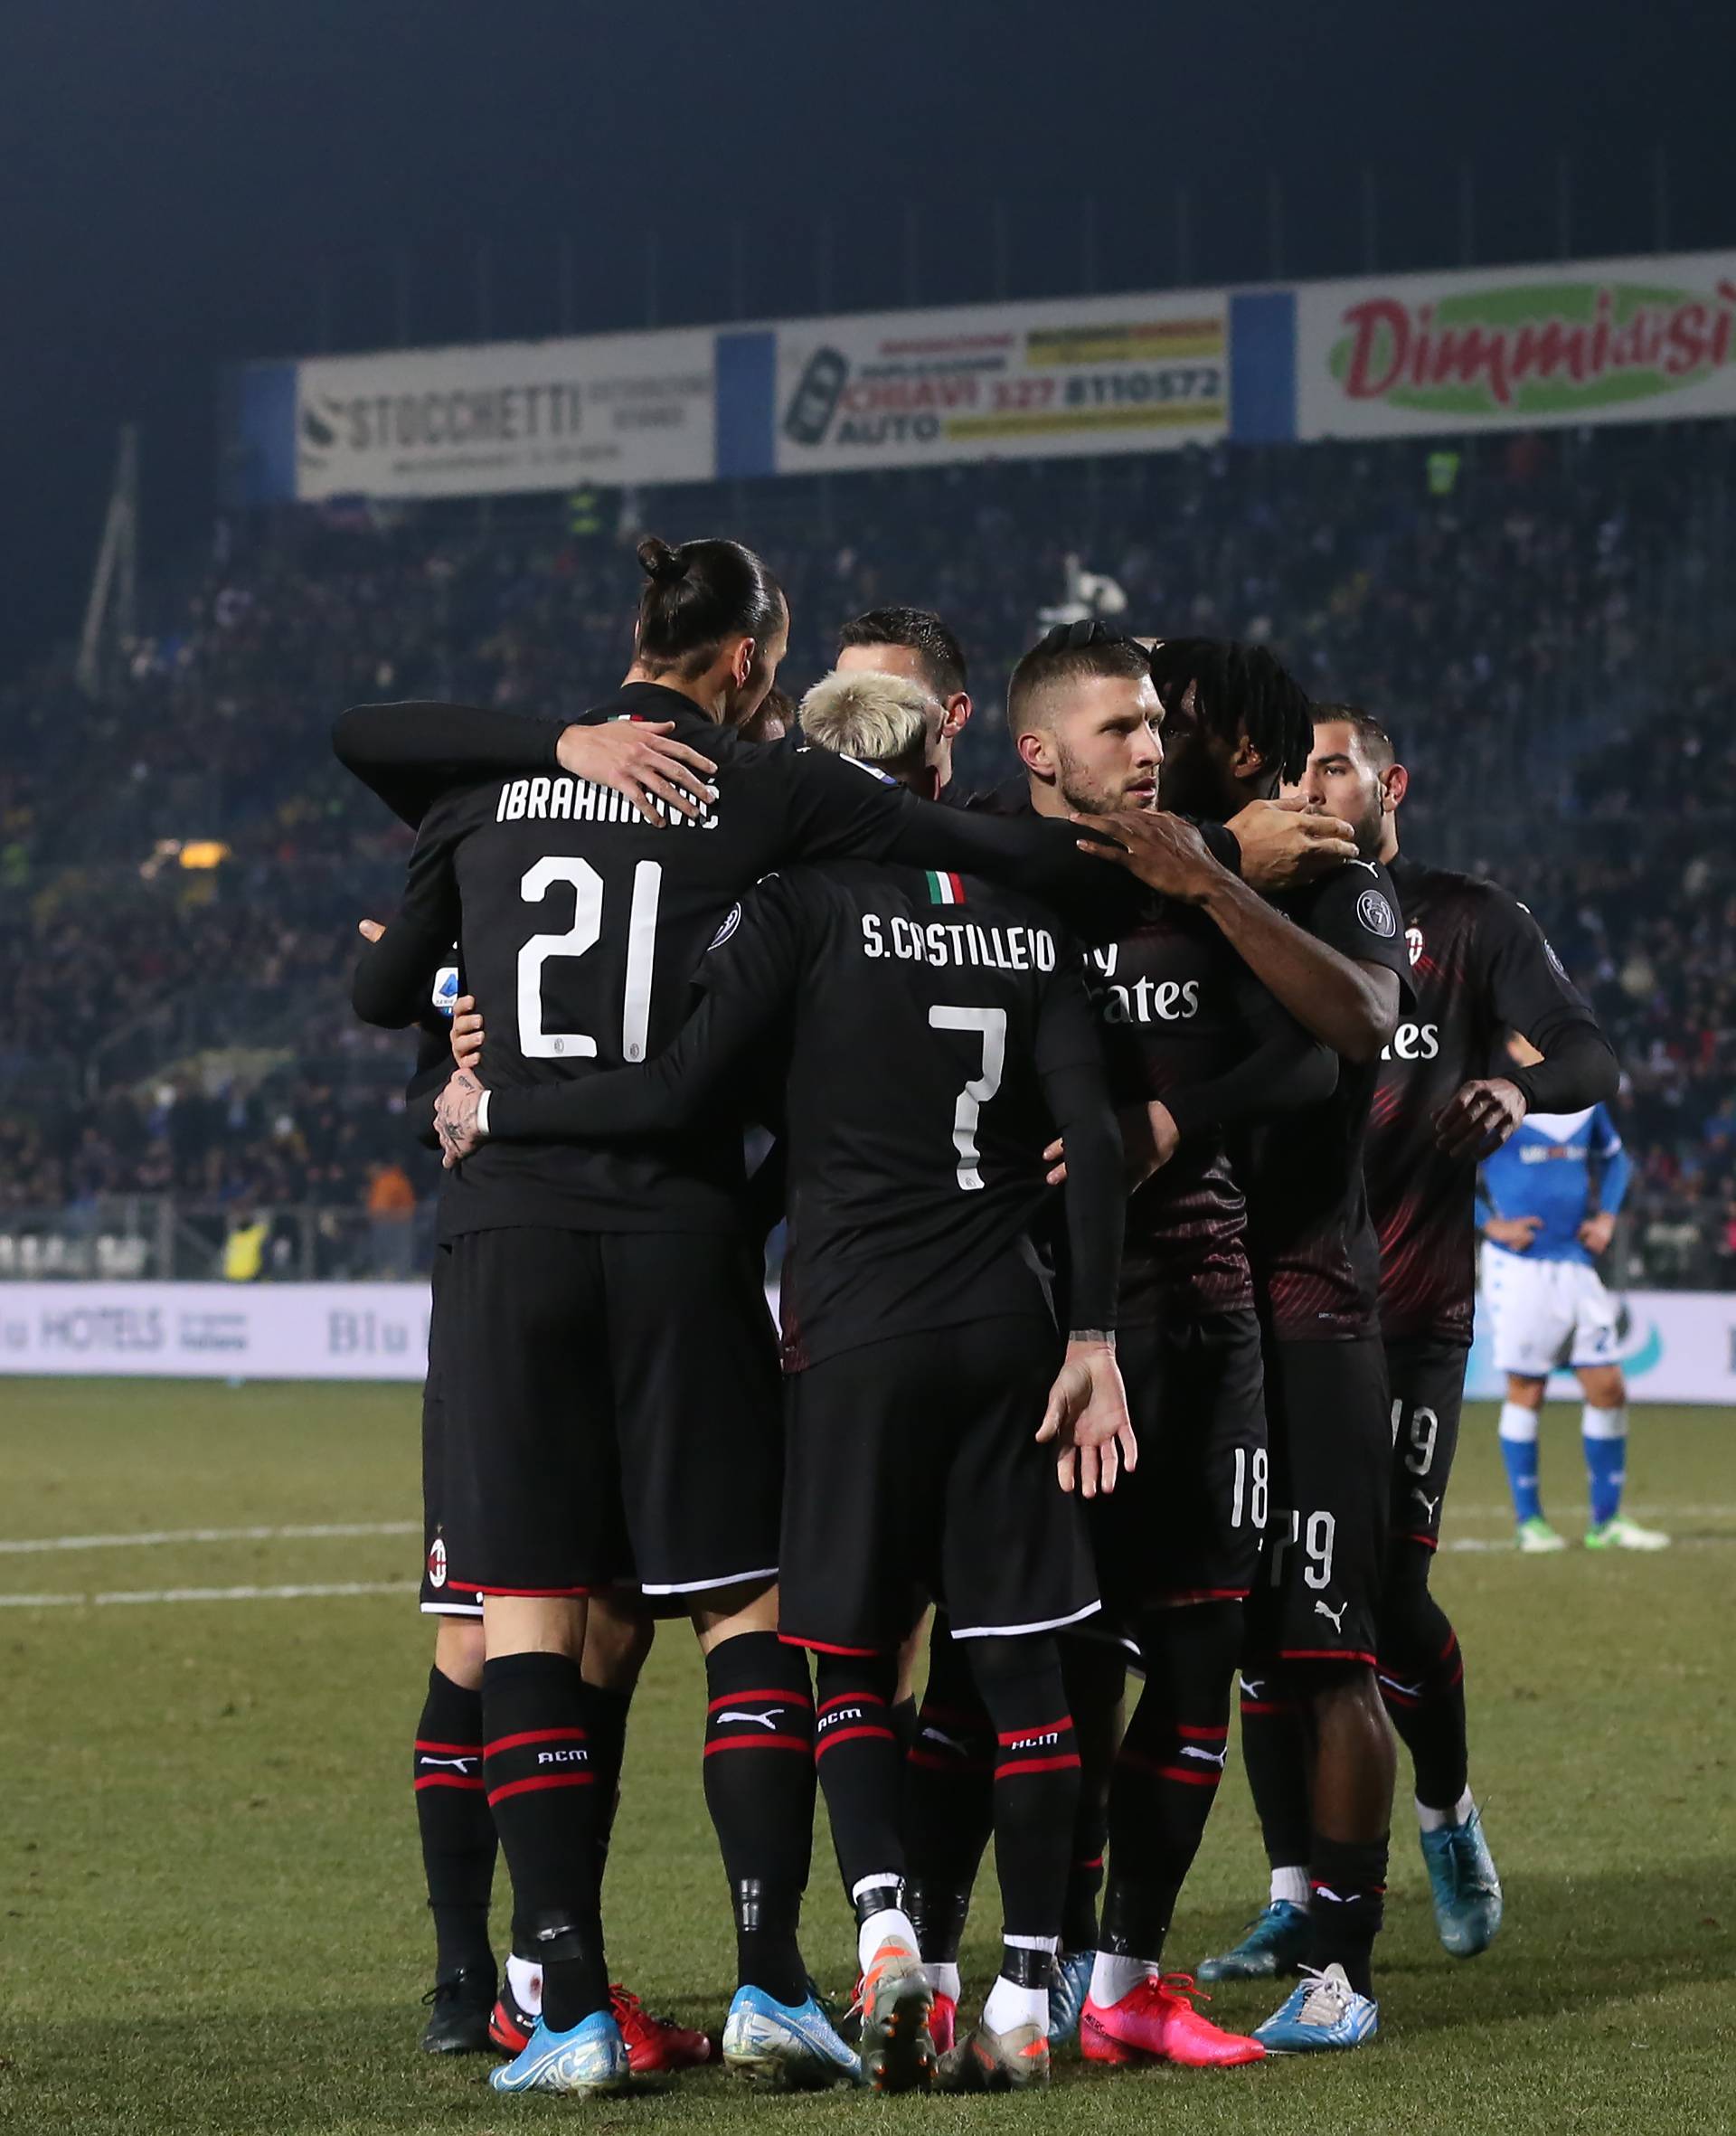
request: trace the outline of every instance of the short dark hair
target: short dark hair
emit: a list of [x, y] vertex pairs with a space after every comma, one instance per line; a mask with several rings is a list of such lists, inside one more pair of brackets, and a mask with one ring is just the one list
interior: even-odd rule
[[1382, 721], [1361, 707], [1337, 703], [1316, 703], [1312, 710], [1316, 723], [1334, 722], [1349, 724], [1361, 739], [1367, 753], [1379, 769], [1385, 770], [1398, 761], [1398, 754], [1390, 732]]
[[1149, 677], [1147, 651], [1133, 639], [1118, 635], [1100, 623], [1056, 628], [1022, 657], [1013, 670], [1008, 687], [1006, 714], [1009, 731], [1015, 738], [1035, 723], [1033, 700], [1052, 689], [1094, 677], [1119, 677], [1140, 682]]
[[703, 671], [725, 638], [743, 635], [763, 644], [788, 615], [783, 591], [762, 561], [742, 544], [724, 539], [700, 539], [675, 546], [650, 535], [638, 543], [637, 553], [646, 579], [640, 598], [637, 657], [652, 672], [673, 669], [687, 676]]
[[838, 649], [881, 645], [899, 646], [915, 652], [921, 660], [929, 686], [941, 700], [966, 690], [967, 675], [966, 659], [958, 639], [936, 612], [917, 608], [895, 605], [872, 609], [844, 624], [839, 632]]
[[1293, 783], [1302, 776], [1311, 748], [1315, 710], [1302, 687], [1266, 646], [1184, 637], [1158, 640], [1149, 655], [1151, 677], [1166, 709], [1177, 708], [1192, 685], [1195, 708], [1204, 728], [1231, 747], [1244, 735], [1269, 767], [1276, 766], [1283, 781]]

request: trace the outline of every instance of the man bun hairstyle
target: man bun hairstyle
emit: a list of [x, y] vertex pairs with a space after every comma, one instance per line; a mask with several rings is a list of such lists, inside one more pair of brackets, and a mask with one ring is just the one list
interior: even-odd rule
[[1192, 687], [1195, 709], [1205, 729], [1232, 749], [1244, 734], [1269, 768], [1276, 768], [1284, 783], [1294, 783], [1302, 777], [1312, 745], [1314, 720], [1319, 715], [1301, 686], [1267, 647], [1239, 642], [1184, 638], [1158, 640], [1149, 655], [1151, 676], [1166, 711], [1179, 707]]
[[1102, 676], [1144, 681], [1149, 675], [1148, 655], [1143, 646], [1098, 619], [1055, 625], [1015, 665], [1008, 686], [1007, 723], [1014, 738], [1041, 723], [1041, 714], [1056, 693], [1087, 679]]
[[637, 663], [654, 675], [673, 670], [685, 679], [704, 671], [726, 638], [748, 636], [762, 646], [786, 619], [787, 608], [780, 587], [760, 558], [741, 543], [724, 539], [703, 539], [673, 545], [652, 534], [638, 543], [637, 553], [646, 581], [640, 594]]
[[957, 638], [936, 612], [911, 607], [891, 605], [872, 609], [844, 624], [839, 632], [838, 649], [886, 645], [904, 647], [919, 655], [927, 681], [940, 701], [967, 690], [967, 660]]

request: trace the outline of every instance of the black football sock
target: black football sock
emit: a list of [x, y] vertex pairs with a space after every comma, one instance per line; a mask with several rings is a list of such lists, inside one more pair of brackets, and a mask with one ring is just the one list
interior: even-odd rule
[[1160, 1958], [1179, 1892], [1193, 1864], [1224, 1771], [1235, 1661], [1241, 1642], [1241, 1603], [1225, 1600], [1149, 1611], [1139, 1621], [1137, 1634], [1146, 1679], [1118, 1756], [1110, 1800], [1109, 1876], [1103, 1907], [1100, 1948], [1115, 1955], [1154, 1961]]
[[498, 1841], [483, 1777], [483, 1729], [481, 1692], [461, 1688], [437, 1668], [430, 1668], [426, 1700], [417, 1726], [413, 1764], [415, 1798], [427, 1887], [437, 1938], [437, 1977], [443, 1979], [461, 1970], [495, 1971], [487, 1916]]
[[843, 1881], [853, 1896], [863, 1877], [877, 1876], [901, 1886], [904, 1874], [903, 1841], [899, 1827], [901, 1758], [892, 1715], [896, 1665], [892, 1657], [854, 1657], [821, 1653], [816, 1659], [816, 1761], [819, 1787], [825, 1797]]
[[920, 1955], [932, 1963], [956, 1964], [974, 1882], [993, 1826], [994, 1729], [976, 1688], [965, 1642], [952, 1640], [946, 1615], [937, 1610], [931, 1639], [929, 1680], [916, 1715], [916, 1732], [905, 1763], [903, 1819], [907, 1867], [906, 1909], [918, 1931]]
[[608, 2005], [608, 1986], [597, 1874], [598, 1788], [590, 1760], [585, 1688], [578, 1663], [561, 1654], [530, 1653], [489, 1659], [485, 1667], [482, 1696], [488, 1800], [513, 1878], [515, 1938], [543, 1971], [543, 2014], [551, 2029], [564, 2030]]
[[1063, 1681], [1081, 1761], [1080, 1780], [1062, 1919], [1061, 1950], [1080, 1953], [1096, 1949], [1098, 1935], [1097, 1900], [1103, 1880], [1110, 1789], [1121, 1729], [1127, 1662], [1120, 1649], [1105, 1640], [1072, 1638], [1060, 1641]]
[[1242, 1757], [1269, 1866], [1274, 1872], [1288, 1870], [1297, 1875], [1296, 1903], [1303, 1902], [1302, 1876], [1309, 1857], [1312, 1826], [1309, 1780], [1312, 1753], [1310, 1722], [1307, 1703], [1273, 1665], [1261, 1665], [1264, 1673], [1255, 1674], [1244, 1664], [1241, 1677], [1240, 1718]]
[[1387, 1836], [1367, 1842], [1336, 1841], [1316, 1835], [1309, 1864], [1313, 1965], [1322, 1970], [1335, 1961], [1342, 1966], [1351, 1987], [1361, 1994], [1372, 1996], [1371, 1963], [1373, 1942], [1382, 1927], [1389, 1848]]
[[585, 1690], [586, 1719], [598, 1796], [598, 1881], [600, 1887], [606, 1870], [612, 1831], [619, 1800], [620, 1778], [632, 1694], [587, 1685]]
[[728, 1878], [736, 1921], [739, 1980], [787, 2004], [802, 2002], [807, 1991], [798, 1941], [800, 1904], [809, 1872], [815, 1799], [814, 1708], [806, 1655], [769, 1631], [741, 1633], [713, 1648], [706, 1658], [708, 1704], [703, 1761], [704, 1792]]
[[1454, 1629], [1427, 1587], [1430, 1553], [1421, 1546], [1395, 1543], [1381, 1619], [1379, 1684], [1389, 1717], [1413, 1760], [1415, 1794], [1419, 1802], [1432, 1810], [1450, 1814], [1459, 1804], [1467, 1788], [1467, 1744], [1463, 1659]]
[[1052, 1952], [1059, 1944], [1081, 1765], [1054, 1640], [1045, 1634], [1027, 1637], [973, 1639], [967, 1643], [977, 1687], [995, 1732], [994, 1832], [1005, 1937], [1034, 1939]]

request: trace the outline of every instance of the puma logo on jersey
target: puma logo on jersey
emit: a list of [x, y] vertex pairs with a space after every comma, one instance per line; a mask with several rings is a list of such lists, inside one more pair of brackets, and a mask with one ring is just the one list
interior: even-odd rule
[[1321, 1599], [1315, 1602], [1315, 1613], [1332, 1622], [1335, 1632], [1342, 1633], [1344, 1617], [1348, 1604], [1341, 1604], [1335, 1611]]
[[1439, 1496], [1430, 1498], [1418, 1487], [1412, 1487], [1410, 1495], [1421, 1506], [1425, 1520], [1433, 1521], [1441, 1500]]
[[1192, 1758], [1222, 1770], [1227, 1758], [1227, 1749], [1213, 1753], [1191, 1744], [1182, 1745], [1181, 1755], [1184, 1758]]
[[719, 1713], [715, 1717], [719, 1724], [733, 1721], [753, 1723], [763, 1726], [769, 1731], [775, 1732], [777, 1718], [786, 1709], [779, 1707], [759, 1712], [751, 1712], [742, 1709], [729, 1709]]

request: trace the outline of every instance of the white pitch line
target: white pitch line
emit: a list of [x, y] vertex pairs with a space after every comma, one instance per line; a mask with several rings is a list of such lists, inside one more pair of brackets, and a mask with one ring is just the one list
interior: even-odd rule
[[130, 1548], [188, 1543], [331, 1539], [419, 1534], [420, 1524], [408, 1521], [234, 1526], [27, 1539], [0, 1539], [0, 1555], [115, 1548]]
[[[1510, 1538], [1451, 1537], [1443, 1540], [1439, 1546], [1441, 1552], [1519, 1555], [1516, 1544]], [[1707, 1547], [1727, 1547], [1736, 1544], [1736, 1536], [1692, 1535], [1674, 1536], [1670, 1548], [1676, 1550], [1692, 1550]]]
[[24, 1594], [0, 1594], [0, 1607], [35, 1607], [135, 1605], [165, 1602], [229, 1602], [266, 1599], [277, 1600], [411, 1594], [420, 1591], [413, 1581], [162, 1589], [152, 1591]]

